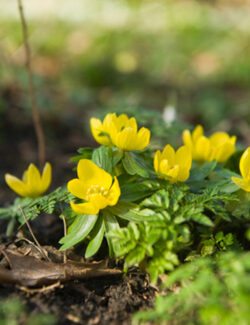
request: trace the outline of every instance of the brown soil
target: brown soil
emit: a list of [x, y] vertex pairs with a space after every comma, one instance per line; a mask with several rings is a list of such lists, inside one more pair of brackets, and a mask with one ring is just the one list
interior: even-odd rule
[[[155, 289], [149, 285], [148, 276], [140, 272], [135, 268], [129, 271], [127, 275], [118, 274], [71, 281], [56, 284], [56, 286], [49, 290], [41, 292], [40, 288], [26, 287], [22, 287], [19, 285], [11, 285], [4, 283], [0, 283], [0, 299], [11, 297], [18, 297], [25, 302], [28, 312], [32, 314], [48, 313], [52, 314], [56, 317], [58, 325], [79, 324], [131, 324], [131, 318], [134, 312], [140, 309], [145, 309], [153, 306], [155, 295]], [[16, 237], [8, 238], [4, 235], [0, 235], [0, 242], [1, 250], [5, 247], [15, 249], [15, 245]], [[114, 261], [109, 261], [108, 265], [109, 269], [118, 268]], [[4, 256], [1, 253], [0, 264], [3, 265]], [[83, 257], [75, 255], [74, 258], [81, 260]], [[29, 237], [28, 233], [23, 233], [24, 237]], [[24, 242], [21, 247], [28, 244]], [[105, 246], [102, 253], [105, 254]], [[52, 226], [52, 229], [59, 230]], [[1, 229], [6, 228], [2, 225]]]
[[154, 289], [150, 287], [145, 275], [136, 272], [130, 273], [124, 278], [120, 276], [112, 276], [99, 278], [95, 278], [83, 281], [74, 281], [66, 283], [58, 287], [51, 291], [40, 293], [28, 294], [18, 288], [10, 286], [0, 285], [0, 297], [3, 298], [18, 296], [24, 300], [30, 313], [50, 313], [56, 316], [58, 325], [79, 324], [130, 324], [132, 314], [139, 309], [152, 307], [154, 298]]

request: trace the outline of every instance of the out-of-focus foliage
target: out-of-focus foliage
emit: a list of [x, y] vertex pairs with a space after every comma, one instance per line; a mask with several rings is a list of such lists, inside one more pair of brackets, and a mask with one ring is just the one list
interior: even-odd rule
[[156, 299], [155, 309], [150, 311], [140, 312], [135, 316], [136, 324], [151, 321], [154, 324], [173, 324], [183, 324], [187, 325], [191, 324], [208, 325], [232, 325], [237, 323], [244, 325], [249, 324], [250, 320], [249, 303], [250, 305], [250, 260], [249, 252], [230, 252], [219, 254], [216, 259], [208, 258], [200, 258], [192, 262], [181, 266], [169, 275], [164, 286], [168, 289], [166, 295], [159, 295]]
[[16, 298], [10, 298], [5, 300], [1, 299], [0, 304], [0, 325], [20, 325], [24, 324], [29, 325], [51, 325], [55, 324], [56, 321], [54, 316], [49, 314], [31, 315], [29, 315], [27, 311], [25, 306], [21, 300]]
[[[176, 107], [181, 118], [194, 122], [199, 121], [209, 129], [220, 123], [226, 131], [234, 127], [239, 134], [243, 135], [246, 125], [250, 120], [249, 110], [250, 60], [249, 38], [250, 34], [250, 6], [248, 1], [187, 1], [163, 0], [145, 1], [106, 0], [101, 2], [97, 0], [60, 1], [60, 6], [52, 1], [50, 6], [42, 8], [28, 0], [26, 9], [30, 32], [30, 41], [33, 51], [33, 67], [36, 74], [36, 83], [39, 88], [39, 103], [43, 113], [60, 114], [61, 118], [69, 121], [72, 114], [69, 110], [69, 105], [79, 111], [106, 107], [110, 109], [128, 108], [132, 106], [163, 109], [167, 104]], [[0, 27], [1, 47], [1, 58], [4, 63], [0, 68], [1, 84], [5, 86], [13, 82], [23, 89], [27, 83], [24, 68], [24, 58], [20, 25], [14, 3], [3, 5]], [[29, 103], [26, 97], [22, 92], [21, 97], [24, 108]], [[8, 12], [16, 12], [16, 15], [7, 15]]]

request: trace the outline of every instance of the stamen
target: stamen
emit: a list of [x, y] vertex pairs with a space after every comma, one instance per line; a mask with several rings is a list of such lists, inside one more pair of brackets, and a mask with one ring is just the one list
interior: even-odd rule
[[106, 197], [109, 193], [109, 190], [105, 189], [103, 186], [97, 185], [91, 185], [88, 189], [86, 195], [87, 193], [86, 197], [87, 201], [92, 201], [90, 200], [96, 199], [94, 198], [98, 195]]

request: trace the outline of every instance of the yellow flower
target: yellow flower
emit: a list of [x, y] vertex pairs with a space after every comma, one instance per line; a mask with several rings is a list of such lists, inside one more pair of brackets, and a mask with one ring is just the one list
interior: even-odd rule
[[98, 167], [95, 163], [90, 160], [86, 159], [81, 159], [78, 164], [77, 168], [77, 172], [78, 178], [73, 179], [68, 182], [68, 189], [72, 194], [81, 199], [87, 202], [77, 204], [70, 202], [72, 209], [76, 212], [80, 214], [97, 214], [99, 210], [103, 209], [108, 206], [114, 206], [117, 202], [121, 194], [119, 185], [118, 181], [116, 177], [114, 177], [114, 181], [112, 184], [112, 176], [108, 173], [102, 169]]
[[9, 187], [19, 195], [24, 197], [28, 197], [35, 198], [41, 196], [48, 188], [50, 186], [52, 174], [52, 169], [50, 163], [46, 163], [43, 169], [42, 176], [39, 171], [35, 165], [31, 163], [26, 171], [24, 172], [21, 180], [14, 176], [9, 174], [5, 174], [5, 180]]
[[192, 161], [192, 155], [190, 149], [186, 146], [181, 147], [175, 152], [171, 145], [166, 145], [162, 153], [159, 149], [154, 156], [154, 168], [157, 173], [162, 174], [167, 176], [166, 178], [163, 176], [159, 176], [169, 180], [172, 184], [178, 181], [182, 182], [186, 181], [189, 177]]
[[96, 141], [102, 145], [107, 146], [112, 144], [109, 133], [113, 126], [111, 126], [111, 124], [113, 125], [113, 121], [115, 114], [107, 114], [102, 123], [101, 120], [95, 118], [91, 118], [90, 122], [91, 130], [92, 133]]
[[250, 147], [248, 147], [245, 151], [241, 157], [239, 166], [240, 170], [240, 172], [243, 178], [232, 177], [233, 182], [238, 186], [244, 190], [248, 192], [250, 192]]
[[117, 117], [115, 113], [113, 114], [108, 114], [104, 119], [103, 124], [99, 119], [93, 118], [90, 121], [92, 133], [97, 142], [103, 145], [109, 145], [113, 144], [121, 150], [126, 151], [141, 150], [147, 147], [149, 143], [150, 139], [150, 131], [146, 128], [143, 127], [138, 131], [137, 123], [134, 117], [130, 118], [125, 114], [123, 114]]
[[192, 153], [192, 158], [197, 161], [211, 161], [215, 159], [218, 162], [225, 162], [235, 151], [235, 147], [236, 137], [234, 136], [230, 137], [227, 133], [223, 132], [217, 132], [213, 134], [209, 137], [204, 136], [204, 131], [202, 126], [198, 125], [191, 134], [189, 130], [184, 130], [183, 135], [183, 140], [184, 144], [188, 146]]

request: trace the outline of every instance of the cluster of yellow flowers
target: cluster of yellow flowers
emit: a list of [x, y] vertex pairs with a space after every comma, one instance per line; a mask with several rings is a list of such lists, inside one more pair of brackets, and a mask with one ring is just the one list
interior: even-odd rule
[[198, 125], [191, 134], [189, 130], [185, 130], [183, 133], [183, 140], [184, 144], [190, 148], [192, 155], [193, 160], [205, 162], [203, 161], [211, 161], [215, 159], [218, 162], [224, 162], [235, 152], [235, 148], [236, 136], [231, 137], [227, 133], [223, 132], [216, 132], [212, 134], [209, 138], [204, 135], [204, 131], [202, 126]]
[[[202, 126], [198, 125], [191, 134], [189, 130], [183, 131], [183, 139], [184, 145], [179, 148], [176, 152], [171, 145], [167, 144], [162, 152], [159, 150], [155, 153], [154, 160], [154, 169], [158, 176], [168, 180], [172, 183], [185, 181], [189, 178], [192, 160], [202, 162], [215, 160], [218, 162], [225, 162], [235, 151], [236, 136], [230, 137], [226, 132], [217, 132], [208, 137], [204, 136], [204, 131]], [[78, 213], [83, 214], [96, 214], [102, 209], [108, 206], [112, 206], [117, 203], [121, 193], [117, 178], [112, 179], [112, 176], [90, 160], [86, 159], [81, 159], [78, 164], [77, 169], [77, 173], [78, 177], [68, 182], [68, 190], [74, 195], [85, 202], [81, 203], [75, 203], [71, 202], [72, 209]], [[135, 118], [129, 118], [124, 114], [118, 116], [115, 114], [107, 114], [103, 121], [95, 118], [91, 118], [90, 123], [92, 133], [96, 141], [102, 145], [107, 146], [113, 145], [122, 151], [144, 150], [149, 144], [150, 138], [150, 132], [147, 128], [143, 127], [139, 130]], [[5, 177], [8, 186], [21, 196], [35, 198], [43, 194], [48, 188], [51, 182], [51, 165], [46, 163], [42, 175], [34, 165], [30, 164], [28, 170], [24, 172], [22, 181], [7, 173]], [[240, 160], [240, 170], [242, 178], [232, 177], [233, 182], [244, 190], [250, 192], [250, 146], [244, 153]]]
[[141, 150], [145, 148], [149, 145], [150, 137], [150, 131], [146, 128], [143, 127], [138, 131], [137, 123], [134, 117], [130, 118], [125, 114], [118, 116], [114, 113], [112, 114], [107, 114], [102, 123], [99, 119], [91, 118], [90, 122], [92, 134], [97, 142], [105, 146], [110, 145], [114, 145], [118, 148], [123, 151]]

